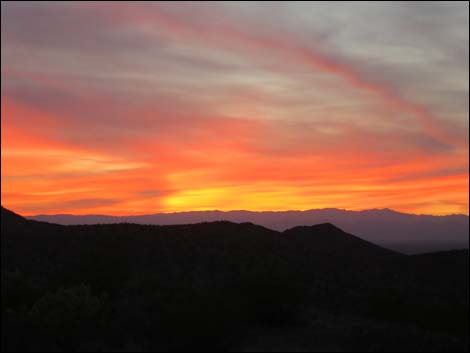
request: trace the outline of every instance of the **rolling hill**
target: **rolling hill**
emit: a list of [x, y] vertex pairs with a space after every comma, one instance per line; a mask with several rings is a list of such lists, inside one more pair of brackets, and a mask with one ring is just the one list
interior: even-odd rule
[[399, 350], [468, 351], [468, 251], [406, 256], [380, 247], [348, 233], [329, 223], [296, 227], [280, 232], [250, 223], [236, 223], [225, 221], [166, 226], [141, 225], [127, 223], [115, 224], [64, 226], [29, 220], [2, 208], [1, 248], [2, 256], [2, 351], [46, 350], [65, 351], [102, 350], [185, 351], [214, 351], [253, 350], [261, 344], [265, 350], [276, 350], [282, 338], [284, 348], [308, 351], [331, 349], [342, 351], [387, 351], [392, 347]]

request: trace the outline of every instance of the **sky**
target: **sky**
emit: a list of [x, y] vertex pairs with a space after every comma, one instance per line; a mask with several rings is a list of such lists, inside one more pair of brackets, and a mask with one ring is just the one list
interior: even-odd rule
[[24, 215], [65, 213], [122, 215], [199, 210], [301, 210], [332, 207], [354, 210], [385, 208], [420, 214], [469, 213], [469, 11], [467, 2], [152, 2], [20, 2], [1, 3], [1, 204]]

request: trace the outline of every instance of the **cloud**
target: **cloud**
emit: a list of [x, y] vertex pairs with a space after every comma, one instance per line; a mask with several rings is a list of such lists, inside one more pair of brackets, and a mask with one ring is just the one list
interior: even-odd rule
[[[469, 185], [462, 181], [468, 172], [468, 15], [458, 3], [309, 4], [305, 3], [231, 4], [177, 3], [48, 3], [2, 2], [2, 185], [2, 202], [24, 212], [54, 212], [62, 207], [71, 212], [137, 213], [223, 207], [261, 209], [332, 207], [359, 208], [362, 202], [378, 207], [417, 207], [438, 212], [461, 207]], [[78, 200], [96, 200], [96, 194], [115, 203], [82, 203]], [[431, 202], [430, 195], [437, 197], [446, 203]]]
[[96, 199], [79, 199], [67, 201], [61, 201], [45, 205], [33, 204], [23, 206], [22, 209], [23, 211], [28, 213], [33, 212], [66, 212], [69, 210], [77, 210], [98, 208], [104, 206], [109, 206], [120, 202], [120, 200], [106, 199], [94, 198]]

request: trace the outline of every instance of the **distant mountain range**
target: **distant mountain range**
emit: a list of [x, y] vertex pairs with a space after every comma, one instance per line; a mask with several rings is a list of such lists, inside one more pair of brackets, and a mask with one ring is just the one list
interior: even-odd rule
[[134, 216], [78, 215], [59, 214], [55, 215], [41, 215], [28, 217], [29, 219], [65, 225], [129, 223], [159, 225], [186, 224], [224, 220], [237, 223], [249, 222], [263, 226], [273, 230], [283, 231], [290, 228], [301, 225], [307, 226], [324, 223], [332, 223], [348, 232], [355, 234], [366, 240], [387, 248], [409, 254], [465, 248], [469, 248], [469, 217], [465, 215], [456, 215], [440, 216], [407, 214], [387, 209], [376, 209], [361, 211], [350, 211], [338, 209], [318, 209], [303, 211], [258, 212], [244, 211], [203, 211], [155, 214]]

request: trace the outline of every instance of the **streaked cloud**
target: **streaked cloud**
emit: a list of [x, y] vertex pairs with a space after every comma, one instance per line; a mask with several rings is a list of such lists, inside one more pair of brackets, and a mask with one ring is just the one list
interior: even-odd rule
[[468, 213], [468, 3], [458, 2], [303, 3], [299, 2], [199, 3], [193, 2], [2, 2], [2, 204], [22, 213], [102, 213], [119, 214], [200, 209], [306, 209], [320, 207], [364, 208], [385, 207], [420, 213]]

